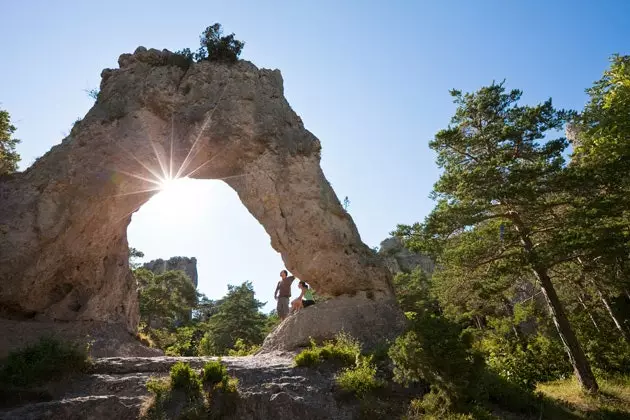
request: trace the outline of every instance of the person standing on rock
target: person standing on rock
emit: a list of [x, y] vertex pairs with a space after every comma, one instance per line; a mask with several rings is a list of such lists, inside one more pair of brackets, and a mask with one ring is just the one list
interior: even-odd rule
[[282, 322], [289, 314], [289, 302], [291, 295], [291, 286], [296, 277], [292, 276], [288, 276], [288, 273], [285, 269], [280, 272], [281, 279], [278, 283], [273, 297], [277, 300], [277, 312]]

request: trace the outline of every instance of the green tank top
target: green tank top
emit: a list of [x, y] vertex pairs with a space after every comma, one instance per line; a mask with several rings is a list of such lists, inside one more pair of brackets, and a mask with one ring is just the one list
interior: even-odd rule
[[307, 289], [303, 297], [303, 300], [314, 300], [313, 295], [311, 289]]

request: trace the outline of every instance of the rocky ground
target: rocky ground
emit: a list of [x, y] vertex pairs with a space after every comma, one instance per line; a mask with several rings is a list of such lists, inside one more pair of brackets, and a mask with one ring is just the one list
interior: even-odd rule
[[[200, 369], [209, 358], [163, 357], [122, 357], [96, 358], [89, 373], [47, 386], [45, 394], [38, 397], [49, 401], [34, 401], [0, 411], [0, 420], [11, 420], [60, 419], [66, 420], [137, 419], [151, 398], [144, 385], [150, 377], [167, 377], [170, 367], [179, 360], [189, 362], [193, 368]], [[335, 397], [333, 371], [293, 367], [293, 353], [273, 353], [242, 357], [226, 357], [222, 359], [228, 368], [228, 372], [239, 379], [239, 403], [231, 418], [246, 419], [355, 419], [357, 405], [347, 401], [342, 401]]]

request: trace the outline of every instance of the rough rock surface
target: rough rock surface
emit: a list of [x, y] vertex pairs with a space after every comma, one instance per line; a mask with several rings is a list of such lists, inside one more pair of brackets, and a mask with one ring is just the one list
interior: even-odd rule
[[121, 324], [112, 324], [101, 322], [80, 321], [68, 322], [48, 322], [20, 321], [0, 319], [0, 359], [6, 356], [10, 351], [19, 349], [34, 343], [42, 336], [52, 336], [61, 340], [85, 344], [89, 344], [90, 356], [95, 357], [136, 356], [160, 356], [164, 354], [161, 350], [145, 346]]
[[281, 253], [287, 269], [325, 295], [336, 296], [367, 292], [375, 302], [390, 300], [392, 295], [391, 275], [380, 258], [362, 242], [351, 216], [344, 210], [320, 167], [320, 142], [304, 125], [285, 99], [280, 71], [261, 69], [244, 60], [232, 65], [207, 62], [191, 63], [170, 52], [140, 47], [132, 54], [122, 54], [119, 59], [119, 69], [104, 69], [97, 101], [85, 117], [73, 127], [71, 134], [24, 172], [5, 177], [0, 182], [0, 311], [4, 317], [70, 320], [94, 320], [123, 324], [134, 331], [138, 321], [136, 285], [128, 267], [127, 227], [133, 213], [157, 191], [158, 178], [171, 175], [223, 180], [235, 189], [244, 205], [269, 233], [272, 247]]
[[393, 339], [405, 326], [405, 319], [395, 301], [374, 301], [360, 294], [352, 297], [346, 296], [328, 300], [303, 309], [290, 316], [277, 327], [264, 341], [261, 351], [265, 352], [283, 350], [290, 350], [309, 345], [311, 338], [318, 342], [330, 338], [330, 330], [344, 331], [361, 341], [365, 349], [369, 349], [389, 339]]
[[[154, 357], [150, 358], [108, 358], [96, 359], [91, 372], [63, 383], [53, 384], [48, 387], [50, 401], [29, 404], [0, 411], [0, 419], [4, 420], [111, 419], [124, 420], [137, 418], [150, 395], [144, 385], [151, 376], [167, 376], [171, 365], [180, 360], [189, 362], [193, 368], [200, 369], [209, 358]], [[349, 419], [356, 418], [357, 405], [337, 400], [334, 393], [334, 371], [319, 370], [308, 368], [293, 367], [292, 354], [273, 353], [264, 355], [244, 357], [225, 357], [221, 360], [228, 366], [228, 373], [237, 377], [240, 398], [233, 415], [224, 418], [247, 419]]]
[[386, 265], [392, 274], [403, 272], [407, 273], [413, 271], [416, 267], [420, 267], [425, 273], [429, 274], [433, 273], [435, 267], [434, 263], [428, 256], [413, 252], [405, 248], [400, 238], [396, 237], [390, 237], [381, 242], [378, 253], [383, 257]]
[[197, 259], [194, 257], [190, 258], [186, 257], [176, 256], [177, 257], [172, 257], [167, 260], [159, 259], [153, 260], [143, 264], [143, 267], [157, 274], [160, 274], [166, 271], [173, 270], [180, 270], [186, 273], [196, 287], [198, 286]]

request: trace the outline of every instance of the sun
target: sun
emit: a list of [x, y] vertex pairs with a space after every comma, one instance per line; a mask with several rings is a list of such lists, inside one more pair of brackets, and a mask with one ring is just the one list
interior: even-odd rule
[[163, 192], [171, 191], [176, 188], [177, 188], [177, 184], [178, 178], [165, 177], [167, 178], [160, 179], [160, 183], [159, 190]]

